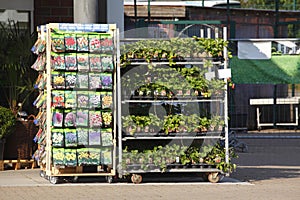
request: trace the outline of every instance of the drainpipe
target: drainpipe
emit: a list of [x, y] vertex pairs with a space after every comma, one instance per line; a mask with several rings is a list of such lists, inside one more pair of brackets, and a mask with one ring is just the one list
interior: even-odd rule
[[99, 19], [98, 13], [99, 3], [98, 5], [98, 0], [73, 0], [74, 8], [74, 22], [77, 23], [98, 23]]
[[278, 36], [278, 30], [279, 16], [279, 0], [275, 0], [275, 19], [274, 34], [274, 38], [277, 38]]

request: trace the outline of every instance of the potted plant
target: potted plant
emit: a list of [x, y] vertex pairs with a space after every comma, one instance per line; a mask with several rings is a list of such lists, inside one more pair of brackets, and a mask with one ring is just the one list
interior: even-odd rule
[[3, 160], [4, 147], [6, 139], [12, 132], [14, 127], [15, 127], [16, 119], [14, 115], [10, 109], [3, 107], [0, 106], [0, 160]]
[[[0, 78], [0, 89], [3, 90], [3, 98], [5, 98], [9, 107], [13, 112], [16, 116], [21, 107], [17, 104], [24, 106], [28, 103], [27, 101], [30, 96], [34, 91], [33, 85], [36, 75], [34, 71], [29, 69], [32, 64], [34, 59], [33, 53], [30, 50], [33, 45], [35, 40], [35, 36], [31, 34], [28, 30], [20, 28], [14, 21], [9, 21], [6, 23], [0, 23], [0, 40], [1, 44], [0, 51], [0, 69], [1, 73]], [[27, 110], [32, 109], [28, 107]]]
[[184, 123], [183, 120], [182, 114], [177, 114], [175, 115], [168, 115], [164, 117], [163, 128], [163, 129], [166, 134], [173, 133], [177, 133], [179, 131], [179, 127]]
[[134, 120], [134, 116], [132, 115], [128, 115], [126, 116], [122, 116], [122, 125], [125, 130], [126, 134], [129, 133], [130, 135], [134, 135], [132, 134], [134, 133], [136, 129], [136, 125]]
[[158, 133], [160, 130], [162, 125], [162, 121], [161, 120], [158, 116], [151, 113], [149, 113], [149, 117], [150, 121], [149, 126], [149, 131], [152, 133]]
[[218, 143], [216, 145], [212, 147], [210, 153], [209, 151], [204, 159], [204, 162], [208, 164], [216, 166], [216, 168], [221, 170], [226, 173], [229, 173], [234, 172], [232, 171], [236, 169], [236, 164], [235, 164], [231, 162], [231, 158], [236, 158], [237, 156], [235, 153], [233, 148], [229, 148], [229, 160], [227, 163], [225, 160], [226, 153], [225, 152], [225, 148], [223, 147]]

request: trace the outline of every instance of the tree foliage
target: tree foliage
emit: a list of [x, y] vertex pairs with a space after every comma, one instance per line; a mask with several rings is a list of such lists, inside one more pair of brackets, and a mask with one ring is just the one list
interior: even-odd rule
[[[241, 0], [241, 7], [243, 8], [247, 8], [264, 9], [275, 10], [276, 2], [276, 0]], [[278, 0], [279, 8], [279, 10], [299, 10], [300, 8], [300, 4], [297, 4], [297, 0]]]

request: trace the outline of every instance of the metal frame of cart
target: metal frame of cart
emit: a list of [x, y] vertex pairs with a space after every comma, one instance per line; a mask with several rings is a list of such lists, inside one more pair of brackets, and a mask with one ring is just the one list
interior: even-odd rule
[[[227, 78], [224, 78], [226, 84], [224, 92], [224, 98], [215, 100], [223, 103], [224, 115], [224, 123], [225, 121], [224, 135], [211, 136], [195, 137], [186, 136], [162, 137], [125, 137], [122, 136], [122, 115], [121, 108], [123, 103], [133, 102], [137, 103], [142, 102], [160, 102], [160, 100], [155, 101], [149, 100], [121, 100], [121, 93], [122, 89], [121, 87], [121, 83], [117, 84], [118, 90], [118, 107], [118, 121], [117, 119], [118, 127], [118, 174], [120, 178], [126, 175], [131, 175], [131, 181], [134, 183], [140, 183], [142, 180], [142, 174], [149, 173], [159, 173], [163, 172], [161, 169], [147, 170], [137, 169], [127, 170], [122, 168], [123, 158], [122, 159], [123, 151], [123, 142], [131, 140], [141, 140], [139, 139], [148, 140], [161, 140], [165, 139], [178, 140], [185, 141], [183, 140], [206, 139], [210, 138], [213, 139], [220, 139], [224, 140], [225, 148], [225, 160], [228, 164], [229, 160], [229, 155], [228, 132], [228, 111], [227, 104], [228, 106], [227, 93]], [[204, 174], [207, 179], [211, 182], [217, 182], [221, 179], [223, 175], [230, 175], [216, 168], [204, 168], [194, 168], [185, 169], [165, 169], [164, 172], [184, 173], [199, 173]], [[176, 64], [204, 64], [200, 62], [176, 62]], [[118, 67], [117, 70], [118, 81], [121, 82], [121, 74], [120, 67]], [[221, 64], [223, 65], [224, 69], [227, 69], [227, 64], [228, 60], [227, 56], [225, 56], [225, 62]], [[147, 65], [150, 63], [143, 63], [140, 62], [136, 63], [132, 63], [132, 65]], [[226, 31], [227, 31], [226, 27], [223, 29], [224, 33], [224, 39], [227, 40]], [[227, 50], [225, 47], [223, 54], [227, 55]], [[185, 100], [177, 100], [183, 102], [188, 102]], [[207, 100], [205, 100], [198, 100], [203, 102]], [[178, 102], [171, 100], [170, 102]], [[129, 40], [124, 39], [125, 42]], [[165, 64], [161, 63], [159, 64]], [[166, 64], [170, 63], [165, 63]]]

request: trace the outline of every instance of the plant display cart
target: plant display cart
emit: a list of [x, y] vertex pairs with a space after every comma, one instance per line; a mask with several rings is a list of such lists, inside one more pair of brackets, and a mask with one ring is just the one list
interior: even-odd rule
[[[119, 82], [118, 87], [118, 112], [120, 112], [118, 122], [118, 172], [120, 177], [128, 176], [133, 183], [141, 183], [143, 173], [198, 173], [211, 182], [217, 182], [225, 175], [230, 173], [235, 166], [230, 161], [233, 152], [228, 148], [227, 93], [227, 78], [229, 78], [226, 62], [227, 58], [226, 41], [221, 39], [185, 38], [175, 38], [168, 40], [124, 40], [124, 45], [120, 47], [121, 52], [119, 73], [117, 73]], [[222, 58], [216, 58], [222, 54]]]
[[112, 24], [76, 24], [52, 23], [38, 27], [39, 37], [32, 50], [38, 57], [32, 68], [40, 72], [35, 87], [41, 91], [34, 104], [40, 111], [36, 118], [35, 122], [40, 128], [35, 138], [39, 146], [35, 156], [41, 169], [40, 175], [49, 179], [51, 183], [56, 184], [60, 179], [69, 178], [76, 180], [80, 176], [106, 176], [109, 183], [116, 174], [116, 164], [114, 159], [116, 155], [116, 125], [114, 121], [116, 114], [116, 82], [116, 60], [117, 42], [116, 38], [117, 32], [116, 26]]

